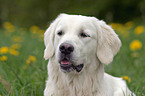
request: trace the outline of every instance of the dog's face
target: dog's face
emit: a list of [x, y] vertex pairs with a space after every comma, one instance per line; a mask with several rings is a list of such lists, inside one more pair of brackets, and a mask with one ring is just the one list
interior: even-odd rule
[[80, 18], [72, 16], [68, 16], [70, 17], [63, 17], [56, 28], [54, 39], [54, 42], [55, 54], [57, 62], [59, 62], [60, 66], [60, 68], [67, 72], [74, 71], [80, 72], [87, 63], [88, 65], [88, 58], [92, 56], [96, 56], [95, 55], [94, 51], [95, 53], [97, 43], [95, 39], [97, 35], [95, 31], [95, 25], [94, 27], [90, 20], [91, 19]]
[[44, 58], [47, 59], [52, 57], [55, 56], [55, 60], [59, 65], [63, 72], [73, 72], [78, 73], [84, 70], [86, 66], [87, 67], [95, 65], [90, 65], [93, 60], [97, 60], [95, 58], [99, 59], [101, 63], [106, 64], [110, 64], [108, 63], [112, 62], [114, 56], [118, 51], [121, 45], [119, 38], [117, 36], [110, 26], [106, 25], [103, 21], [99, 21], [99, 20], [93, 17], [89, 17], [77, 15], [73, 15], [61, 14], [50, 26], [45, 33], [44, 39], [46, 48], [44, 54]]

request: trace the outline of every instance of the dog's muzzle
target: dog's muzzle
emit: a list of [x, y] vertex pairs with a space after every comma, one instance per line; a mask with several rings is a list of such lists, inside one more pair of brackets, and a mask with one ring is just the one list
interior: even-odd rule
[[85, 64], [75, 65], [74, 64], [74, 63], [72, 59], [72, 54], [74, 50], [74, 48], [71, 44], [67, 43], [62, 43], [59, 48], [60, 54], [60, 58], [59, 62], [60, 64], [60, 68], [66, 72], [69, 72], [75, 70], [78, 72], [80, 72], [82, 69], [84, 65]]

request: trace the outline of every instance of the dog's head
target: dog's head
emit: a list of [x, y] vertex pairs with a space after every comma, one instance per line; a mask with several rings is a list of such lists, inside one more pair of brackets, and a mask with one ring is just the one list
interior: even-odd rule
[[108, 64], [112, 62], [115, 55], [119, 50], [121, 45], [120, 39], [118, 37], [112, 28], [103, 21], [101, 21], [94, 17], [89, 17], [78, 15], [74, 15], [60, 14], [51, 24], [49, 28], [46, 31], [44, 35], [44, 40], [46, 48], [44, 52], [44, 57], [46, 60], [55, 56], [57, 64], [59, 64], [61, 69], [66, 72], [77, 72], [77, 73], [83, 70], [85, 66], [86, 67], [89, 67], [91, 63], [98, 59], [103, 64]]

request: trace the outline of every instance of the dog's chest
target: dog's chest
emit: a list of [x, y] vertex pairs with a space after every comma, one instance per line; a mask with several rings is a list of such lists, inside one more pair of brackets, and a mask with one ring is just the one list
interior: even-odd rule
[[[98, 91], [97, 93], [97, 89], [96, 91], [92, 91], [95, 90], [91, 87], [87, 87], [81, 88], [81, 89], [75, 86], [71, 87], [73, 86], [68, 86], [63, 89], [59, 89], [62, 91], [58, 91], [62, 93], [60, 94], [64, 94], [61, 96], [107, 96], [105, 95], [101, 95]], [[59, 96], [61, 95], [57, 95], [55, 96]]]

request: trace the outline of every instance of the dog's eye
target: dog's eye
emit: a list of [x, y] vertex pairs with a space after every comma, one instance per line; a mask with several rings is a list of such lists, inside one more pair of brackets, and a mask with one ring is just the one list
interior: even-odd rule
[[81, 31], [80, 36], [84, 38], [87, 37], [91, 37], [89, 35], [83, 32], [82, 33]]
[[64, 35], [63, 34], [63, 31], [59, 31], [57, 34], [60, 36]]

